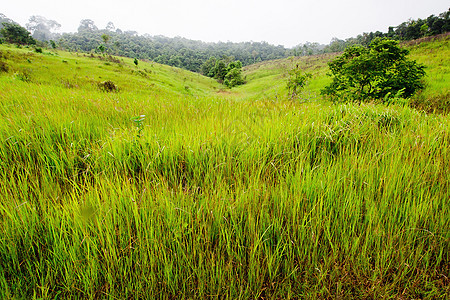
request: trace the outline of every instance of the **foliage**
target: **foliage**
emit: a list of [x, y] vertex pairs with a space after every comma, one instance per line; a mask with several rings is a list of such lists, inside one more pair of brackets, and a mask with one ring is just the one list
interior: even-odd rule
[[242, 65], [240, 61], [235, 61], [229, 63], [226, 70], [226, 74], [224, 78], [224, 83], [227, 87], [231, 88], [235, 86], [244, 84], [245, 82], [243, 78], [242, 77]]
[[24, 28], [19, 25], [11, 23], [5, 23], [7, 22], [2, 23], [3, 26], [4, 27], [0, 29], [0, 34], [2, 35], [6, 42], [15, 44], [20, 45], [27, 45], [36, 44], [36, 42], [31, 36], [30, 32], [29, 32]]
[[329, 96], [335, 101], [355, 101], [359, 102], [376, 99], [388, 99], [390, 94], [398, 96], [400, 92], [403, 97], [409, 97], [424, 87], [422, 80], [425, 74], [423, 66], [407, 59], [408, 50], [400, 48], [397, 41], [379, 38], [374, 40], [368, 48], [356, 45], [347, 48], [342, 55], [338, 56], [329, 63], [332, 79], [332, 83], [325, 88], [322, 93]]
[[289, 97], [293, 98], [293, 97], [297, 96], [300, 91], [303, 90], [307, 83], [307, 80], [311, 78], [312, 74], [311, 73], [307, 73], [303, 74], [301, 68], [300, 70], [299, 64], [296, 64], [296, 66], [290, 70], [289, 69], [288, 76], [287, 83], [286, 83], [288, 91]]
[[106, 49], [105, 45], [102, 44], [98, 46], [97, 49], [99, 52], [103, 53], [107, 50]]
[[214, 78], [219, 82], [222, 83], [228, 87], [231, 88], [235, 86], [244, 84], [245, 82], [242, 76], [242, 64], [239, 60], [234, 62], [232, 57], [225, 56], [218, 60], [214, 57], [209, 58], [202, 66], [201, 70], [204, 75], [209, 77]]
[[11, 19], [9, 18], [5, 15], [1, 13], [0, 14], [0, 30], [4, 27], [3, 23], [7, 23], [19, 25]]
[[107, 44], [110, 39], [110, 36], [107, 34], [102, 34], [101, 38], [102, 38], [105, 44]]
[[209, 59], [205, 61], [201, 67], [201, 73], [206, 76], [213, 78], [215, 77], [214, 71], [215, 73], [215, 67], [217, 59], [214, 57], [210, 57]]
[[49, 41], [51, 47], [53, 48], [51, 49], [56, 49], [57, 47], [56, 42], [52, 40]]

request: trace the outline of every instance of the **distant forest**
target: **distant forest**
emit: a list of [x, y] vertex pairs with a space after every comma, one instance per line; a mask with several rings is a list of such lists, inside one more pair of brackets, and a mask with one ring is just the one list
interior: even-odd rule
[[[313, 55], [343, 51], [349, 45], [360, 44], [366, 47], [375, 37], [387, 37], [402, 41], [417, 39], [422, 37], [440, 34], [450, 31], [450, 9], [436, 16], [432, 15], [425, 19], [409, 20], [397, 26], [389, 27], [386, 33], [380, 31], [367, 33], [343, 40], [335, 38], [327, 45], [307, 42], [290, 49], [280, 46], [275, 46], [265, 42], [244, 42], [238, 43], [228, 42], [208, 43], [188, 39], [180, 37], [170, 38], [163, 36], [139, 35], [134, 31], [123, 31], [115, 27], [110, 21], [104, 29], [99, 29], [91, 19], [85, 19], [81, 21], [77, 32], [71, 33], [55, 34], [61, 25], [57, 22], [41, 16], [31, 16], [25, 27], [38, 42], [39, 46], [53, 47], [65, 50], [81, 52], [94, 52], [148, 60], [201, 73], [202, 67], [212, 57], [219, 59], [238, 60], [245, 66], [257, 62], [295, 56]], [[18, 24], [0, 13], [0, 30], [3, 22]]]

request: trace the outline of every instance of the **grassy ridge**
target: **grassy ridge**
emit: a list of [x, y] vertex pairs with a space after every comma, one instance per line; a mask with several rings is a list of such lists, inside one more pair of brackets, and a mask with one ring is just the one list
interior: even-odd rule
[[[416, 298], [444, 298], [449, 294], [450, 184], [450, 121], [447, 115], [427, 115], [406, 107], [367, 105], [332, 105], [318, 101], [310, 103], [283, 100], [280, 72], [247, 69], [248, 84], [225, 95], [215, 82], [197, 75], [163, 66], [140, 63], [138, 70], [126, 59], [121, 68], [97, 58], [77, 57], [70, 54], [34, 55], [31, 63], [26, 61], [27, 50], [3, 49], [7, 51], [9, 72], [0, 75], [0, 277], [0, 298], [155, 298], [199, 298], [225, 296], [232, 298], [372, 298], [393, 297]], [[121, 90], [117, 93], [103, 93], [96, 87], [100, 80], [113, 80]], [[54, 77], [74, 78], [68, 67], [82, 65], [76, 86], [63, 84]], [[326, 80], [320, 65], [311, 85], [311, 93]], [[38, 65], [27, 82], [20, 73], [27, 64]], [[145, 68], [151, 70], [147, 78], [136, 72]]]

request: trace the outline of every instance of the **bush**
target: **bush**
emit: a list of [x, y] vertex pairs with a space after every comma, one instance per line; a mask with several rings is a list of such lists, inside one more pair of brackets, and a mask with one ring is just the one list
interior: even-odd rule
[[23, 70], [25, 71], [22, 71], [15, 73], [15, 78], [24, 82], [26, 82], [28, 83], [32, 81], [30, 76], [30, 72], [27, 70]]
[[398, 97], [400, 93], [402, 97], [408, 98], [416, 92], [424, 87], [422, 80], [425, 74], [423, 66], [407, 59], [408, 50], [399, 48], [397, 41], [386, 39], [377, 38], [370, 44], [369, 48], [357, 45], [346, 48], [343, 54], [337, 57], [328, 64], [331, 71], [332, 83], [323, 90], [322, 94], [331, 97], [332, 100], [341, 102], [354, 101], [358, 102], [379, 99], [385, 102], [391, 97]]
[[106, 81], [97, 84], [100, 89], [101, 90], [105, 92], [117, 92], [118, 90], [118, 88], [114, 82], [110, 80]]
[[9, 68], [6, 62], [0, 61], [0, 72], [8, 72], [9, 70]]

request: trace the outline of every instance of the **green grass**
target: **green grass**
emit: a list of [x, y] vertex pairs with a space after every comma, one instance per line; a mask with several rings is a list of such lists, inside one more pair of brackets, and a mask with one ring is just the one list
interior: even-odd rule
[[[228, 91], [208, 78], [166, 66], [142, 62], [137, 69], [129, 58], [119, 64], [72, 53], [40, 54], [0, 45], [8, 71], [0, 74], [0, 298], [112, 298], [231, 298], [235, 299], [344, 298], [406, 298], [444, 299], [449, 296], [450, 214], [450, 118], [444, 114], [427, 114], [408, 107], [373, 105], [333, 105], [319, 99], [318, 90], [326, 84], [326, 57], [298, 58], [246, 67], [247, 85]], [[314, 74], [302, 101], [287, 100], [282, 71], [294, 60]], [[100, 92], [97, 83], [111, 79], [119, 88], [119, 93]], [[434, 60], [427, 78], [436, 78]], [[439, 85], [430, 85], [439, 95]], [[145, 115], [139, 123], [132, 118]]]
[[420, 110], [428, 112], [439, 112], [450, 113], [450, 89], [449, 85], [450, 79], [450, 34], [445, 34], [447, 35], [440, 36], [431, 42], [427, 42], [416, 44], [413, 43], [410, 47], [411, 57], [426, 66], [426, 73], [427, 71], [426, 82], [427, 88], [421, 93], [414, 97], [412, 102], [412, 106]]

